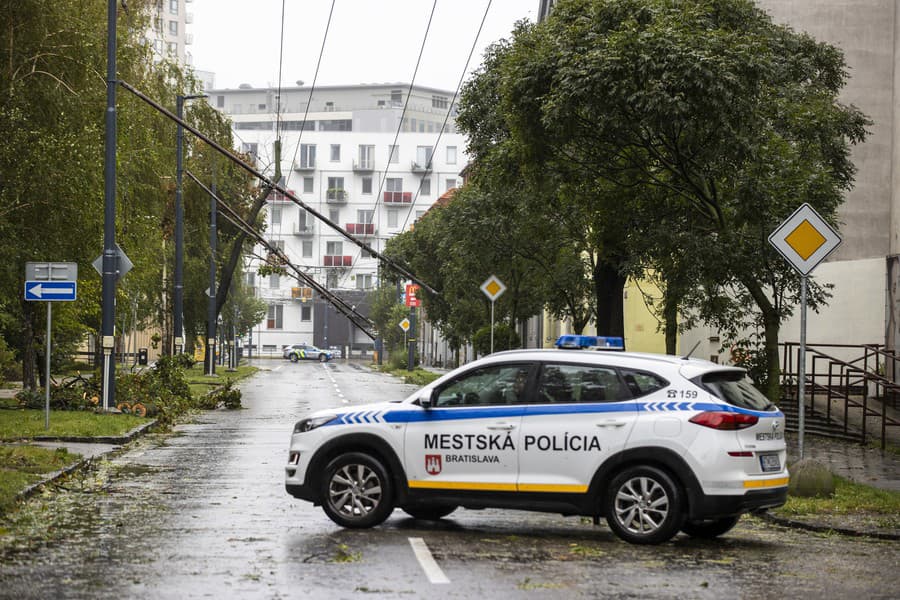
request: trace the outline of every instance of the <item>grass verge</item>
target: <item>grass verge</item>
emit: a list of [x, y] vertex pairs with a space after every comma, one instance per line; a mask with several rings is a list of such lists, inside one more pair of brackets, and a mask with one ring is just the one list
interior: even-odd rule
[[0, 440], [5, 441], [26, 439], [41, 436], [66, 437], [116, 437], [124, 435], [135, 427], [150, 420], [131, 415], [95, 413], [88, 411], [50, 411], [50, 429], [45, 429], [45, 414], [44, 410], [26, 409], [17, 410], [0, 410]]
[[194, 397], [200, 397], [212, 391], [225, 383], [229, 379], [235, 381], [249, 377], [260, 370], [256, 367], [245, 365], [241, 365], [234, 371], [229, 372], [222, 366], [217, 366], [216, 375], [210, 376], [205, 375], [204, 370], [204, 365], [201, 363], [196, 363], [191, 369], [185, 370], [185, 379]]
[[0, 447], [0, 514], [4, 513], [14, 505], [16, 496], [29, 485], [37, 482], [45, 475], [62, 469], [79, 459], [80, 455], [69, 453], [64, 447], [53, 450], [39, 447], [20, 445], [5, 445]]
[[776, 515], [786, 517], [800, 517], [805, 516], [871, 514], [883, 515], [895, 524], [892, 526], [900, 527], [900, 492], [885, 490], [855, 483], [841, 477], [835, 476], [835, 495], [829, 498], [806, 498], [790, 496], [784, 506], [771, 512]]
[[401, 378], [405, 383], [420, 386], [427, 385], [441, 376], [441, 374], [435, 373], [418, 367], [411, 371], [404, 369], [396, 369], [392, 368], [388, 365], [382, 365], [381, 367], [373, 366], [373, 368], [382, 372]]

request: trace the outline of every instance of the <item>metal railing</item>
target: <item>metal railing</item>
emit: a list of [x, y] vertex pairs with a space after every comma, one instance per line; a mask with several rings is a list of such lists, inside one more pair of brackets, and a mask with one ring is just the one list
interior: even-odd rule
[[[858, 436], [861, 443], [865, 443], [873, 426], [880, 426], [881, 447], [886, 448], [888, 428], [900, 426], [900, 420], [890, 414], [900, 397], [900, 385], [887, 375], [900, 375], [900, 357], [876, 344], [806, 344], [806, 397], [804, 401], [805, 413], [810, 416], [824, 412], [825, 421], [841, 425], [845, 434]], [[781, 370], [782, 393], [795, 400], [798, 394], [799, 343], [787, 342], [781, 345], [783, 350]], [[859, 426], [859, 432], [850, 429], [851, 421]], [[824, 409], [816, 404], [817, 399], [824, 401]], [[837, 405], [838, 411], [833, 410], [833, 405]]]

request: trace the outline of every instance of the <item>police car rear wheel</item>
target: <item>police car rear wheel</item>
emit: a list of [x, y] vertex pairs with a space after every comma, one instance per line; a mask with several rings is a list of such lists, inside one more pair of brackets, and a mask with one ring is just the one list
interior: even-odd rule
[[320, 354], [318, 360], [321, 362], [326, 362], [328, 359], [328, 357], [324, 354]]
[[296, 353], [292, 353], [290, 357], [291, 362], [295, 362], [294, 363], [298, 362], [298, 356]]
[[719, 536], [729, 531], [738, 523], [740, 516], [732, 516], [719, 519], [692, 521], [687, 521], [682, 527], [682, 531], [689, 536], [706, 539], [711, 539]]
[[412, 517], [419, 520], [429, 520], [431, 521], [438, 520], [450, 514], [456, 510], [458, 506], [407, 506], [402, 509]]
[[651, 466], [638, 466], [625, 469], [612, 480], [605, 508], [607, 522], [614, 533], [627, 542], [638, 544], [655, 544], [669, 541], [680, 529], [684, 520], [682, 495], [680, 490], [671, 477], [661, 470]]
[[349, 528], [364, 528], [376, 526], [384, 521], [393, 509], [393, 493], [391, 481], [386, 470], [378, 460], [366, 454], [354, 452], [341, 455], [332, 460], [326, 467], [322, 492], [324, 512], [337, 524]]

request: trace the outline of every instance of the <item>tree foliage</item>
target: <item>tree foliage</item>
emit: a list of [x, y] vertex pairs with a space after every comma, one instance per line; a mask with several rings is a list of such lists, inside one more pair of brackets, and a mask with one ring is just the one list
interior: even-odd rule
[[[852, 185], [854, 170], [849, 154], [851, 145], [865, 140], [868, 121], [860, 111], [837, 100], [848, 74], [840, 50], [778, 24], [749, 0], [561, 0], [543, 24], [518, 26], [512, 41], [496, 46], [464, 98], [459, 124], [470, 133], [480, 179], [509, 180], [510, 166], [535, 189], [556, 188], [555, 199], [589, 225], [587, 235], [600, 267], [593, 272], [599, 313], [620, 309], [600, 294], [637, 272], [653, 272], [664, 284], [666, 298], [659, 310], [670, 321], [678, 314], [685, 323], [705, 322], [738, 337], [747, 326], [758, 330], [763, 343], [769, 396], [778, 396], [778, 329], [797, 301], [798, 278], [767, 243], [768, 234], [801, 203], [808, 202], [833, 226], [844, 195]], [[827, 291], [814, 286], [813, 299], [823, 301]]]
[[[0, 332], [22, 363], [25, 386], [34, 386], [36, 358], [43, 344], [43, 306], [22, 300], [25, 261], [75, 261], [79, 264], [78, 301], [55, 306], [53, 340], [64, 349], [76, 347], [86, 332], [99, 330], [101, 281], [90, 264], [102, 252], [104, 205], [104, 115], [106, 103], [106, 27], [107, 2], [96, 0], [77, 2], [51, 2], [44, 0], [1, 0], [0, 5], [0, 44], [4, 49], [0, 70], [0, 130], [5, 133], [0, 145], [0, 252], [6, 259], [0, 267]], [[120, 334], [136, 314], [140, 327], [162, 326], [171, 311], [175, 145], [175, 124], [120, 88], [117, 103], [117, 241], [135, 266], [120, 282], [117, 291], [117, 329]], [[131, 2], [118, 13], [117, 75], [165, 106], [174, 107], [176, 94], [196, 92], [196, 83], [173, 62], [156, 60], [144, 37], [149, 25], [149, 2]], [[200, 106], [195, 114], [199, 128], [212, 131], [224, 146], [230, 147], [230, 127], [216, 111]], [[186, 238], [193, 241], [205, 235], [206, 210], [193, 211], [193, 199], [186, 198]], [[219, 183], [227, 188], [246, 186], [246, 178], [224, 173]], [[192, 255], [201, 257], [207, 236]], [[189, 268], [202, 268], [199, 260]]]

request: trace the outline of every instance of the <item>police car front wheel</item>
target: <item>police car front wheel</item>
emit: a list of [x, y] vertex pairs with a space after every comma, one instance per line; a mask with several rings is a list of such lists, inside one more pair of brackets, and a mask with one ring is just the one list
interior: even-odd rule
[[392, 484], [387, 471], [378, 459], [364, 453], [352, 452], [336, 456], [326, 467], [322, 487], [322, 503], [324, 511], [336, 524], [350, 528], [364, 528], [376, 526], [384, 521], [393, 510], [393, 493]]
[[606, 502], [605, 511], [608, 524], [615, 534], [627, 542], [638, 544], [655, 544], [667, 541], [678, 532], [684, 521], [683, 503], [681, 490], [668, 474], [658, 468], [649, 466], [636, 466], [625, 469], [612, 480]]

